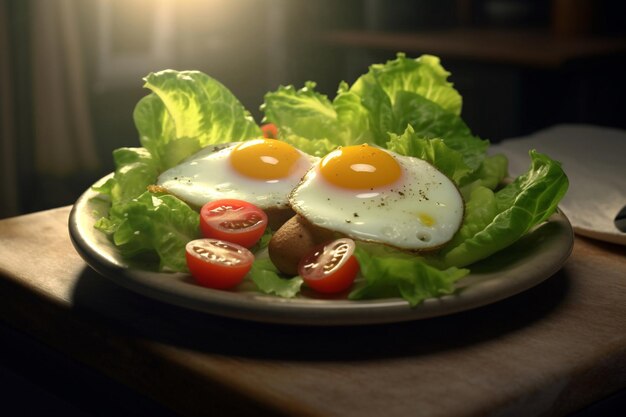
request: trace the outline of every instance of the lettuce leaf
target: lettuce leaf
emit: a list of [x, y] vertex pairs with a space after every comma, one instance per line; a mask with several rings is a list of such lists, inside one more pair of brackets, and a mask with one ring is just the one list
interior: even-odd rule
[[418, 158], [422, 159], [430, 163], [456, 183], [458, 185], [472, 170], [465, 162], [461, 153], [450, 148], [443, 140], [438, 138], [430, 139], [419, 137], [415, 132], [413, 127], [409, 125], [402, 135], [391, 134], [386, 146], [389, 150], [399, 154]]
[[199, 237], [199, 214], [183, 202], [175, 197], [167, 194], [159, 194], [146, 191], [136, 198], [113, 205], [109, 212], [109, 217], [102, 218], [96, 223], [95, 227], [109, 235], [123, 257], [127, 258], [148, 257], [155, 255], [159, 258], [159, 270], [188, 271], [185, 256], [185, 247], [188, 242]]
[[280, 276], [278, 270], [267, 256], [255, 260], [248, 276], [254, 283], [259, 291], [268, 294], [272, 294], [286, 298], [291, 298], [296, 296], [300, 291], [303, 281], [301, 277], [297, 276], [287, 279]]
[[391, 60], [384, 64], [375, 64], [370, 67], [368, 73], [362, 76], [356, 81], [351, 90], [371, 103], [370, 97], [374, 98], [380, 94], [377, 90], [382, 90], [392, 104], [396, 102], [401, 94], [405, 92], [412, 92], [436, 104], [446, 111], [456, 115], [460, 115], [462, 106], [462, 99], [459, 93], [453, 88], [453, 84], [447, 81], [450, 73], [441, 66], [439, 58], [431, 55], [423, 55], [416, 59], [406, 58], [405, 53], [399, 53], [395, 60]]
[[408, 125], [412, 126], [420, 137], [431, 138], [440, 138], [452, 142], [451, 148], [467, 149], [472, 151], [472, 158], [467, 158], [472, 168], [479, 164], [473, 160], [486, 149], [486, 143], [472, 136], [467, 126], [460, 117], [462, 104], [461, 96], [447, 79], [450, 74], [440, 64], [438, 58], [430, 55], [423, 55], [416, 59], [409, 59], [403, 54], [398, 54], [395, 60], [391, 60], [384, 64], [375, 64], [370, 67], [368, 73], [363, 75], [356, 80], [350, 91], [359, 96], [364, 107], [369, 111], [371, 128], [374, 133], [374, 142], [382, 146], [387, 142], [389, 133], [402, 134]]
[[527, 173], [520, 176], [507, 186], [495, 193], [490, 192], [486, 187], [480, 187], [474, 190], [466, 206], [467, 211], [463, 226], [452, 241], [443, 251], [443, 259], [446, 265], [462, 267], [486, 258], [510, 245], [537, 225], [548, 219], [555, 212], [558, 203], [565, 194], [569, 184], [568, 180], [559, 163], [531, 149], [530, 153], [531, 165]]
[[466, 202], [464, 220], [462, 226], [452, 239], [446, 246], [448, 248], [454, 248], [460, 245], [465, 241], [471, 238], [488, 226], [499, 212], [494, 191], [484, 186], [477, 186], [472, 191]]
[[144, 148], [119, 148], [113, 151], [113, 157], [116, 168], [114, 176], [107, 181], [103, 186], [94, 188], [98, 192], [109, 195], [111, 199], [112, 205], [128, 201], [143, 193], [149, 185], [154, 184], [158, 174], [158, 170], [156, 162], [150, 153]]
[[357, 300], [371, 298], [394, 297], [401, 297], [408, 301], [411, 306], [416, 306], [427, 298], [436, 297], [454, 292], [454, 283], [468, 274], [470, 270], [453, 267], [442, 269], [430, 265], [425, 258], [388, 249], [381, 249], [385, 252], [381, 253], [379, 248], [372, 251], [365, 249], [363, 245], [359, 245], [355, 252], [360, 268], [360, 273], [364, 281], [349, 294], [349, 299]]
[[166, 70], [150, 74], [144, 78], [146, 87], [153, 92], [140, 100], [134, 111], [133, 117], [140, 136], [140, 143], [158, 160], [161, 171], [174, 166], [183, 159], [204, 147], [213, 144], [251, 139], [262, 135], [261, 131], [249, 113], [232, 93], [218, 81], [199, 71], [183, 71]]
[[292, 86], [282, 86], [275, 92], [265, 94], [265, 101], [262, 107], [265, 113], [265, 118], [280, 126], [279, 133], [286, 136], [293, 135], [316, 139], [330, 138], [334, 136], [337, 122], [337, 113], [327, 96], [315, 91], [316, 83], [308, 80], [303, 88], [297, 90]]
[[447, 80], [449, 73], [441, 66], [438, 57], [424, 55], [416, 59], [409, 59], [403, 54], [398, 54], [396, 59], [383, 64], [372, 65], [367, 73], [358, 78], [351, 87], [345, 82], [340, 83], [335, 99], [331, 101], [328, 97], [315, 91], [315, 83], [308, 81], [302, 89], [297, 90], [292, 86], [281, 86], [277, 91], [266, 94], [264, 103], [261, 108], [265, 114], [264, 121], [276, 124], [281, 138], [307, 151], [312, 150], [318, 155], [328, 152], [332, 147], [366, 143], [371, 143], [385, 147], [391, 134], [404, 135], [407, 126], [411, 126], [416, 137], [428, 139], [439, 138], [450, 148], [459, 152], [471, 171], [478, 169], [484, 158], [488, 142], [472, 135], [471, 131], [460, 117], [462, 102], [461, 96]]
[[297, 90], [292, 86], [281, 86], [277, 91], [267, 93], [261, 108], [265, 114], [264, 121], [277, 124], [280, 138], [293, 145], [303, 151], [316, 156], [323, 156], [337, 147], [368, 142], [373, 138], [369, 128], [369, 116], [365, 108], [361, 105], [360, 98], [347, 90], [347, 84], [342, 83], [337, 97], [331, 102], [327, 96], [315, 91], [316, 83], [308, 81], [303, 88]]
[[473, 190], [479, 187], [486, 187], [494, 191], [501, 184], [508, 174], [508, 159], [502, 154], [494, 155], [485, 157], [478, 169], [474, 171], [469, 175], [463, 178], [460, 185], [460, 190], [464, 198], [468, 200]]
[[472, 169], [477, 169], [484, 158], [489, 142], [475, 137], [460, 116], [447, 111], [435, 103], [413, 92], [399, 92], [392, 112], [395, 117], [394, 122], [389, 131], [398, 134], [402, 133], [407, 125], [412, 126], [417, 135], [424, 138], [442, 138], [447, 146], [463, 155], [465, 163]]

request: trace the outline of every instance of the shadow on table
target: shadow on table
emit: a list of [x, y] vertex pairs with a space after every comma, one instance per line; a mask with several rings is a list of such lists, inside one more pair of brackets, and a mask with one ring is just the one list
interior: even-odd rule
[[565, 269], [534, 288], [499, 302], [483, 307], [447, 316], [401, 323], [357, 326], [319, 327], [264, 324], [220, 317], [197, 312], [160, 302], [124, 289], [86, 267], [77, 283], [72, 303], [82, 316], [93, 320], [118, 333], [131, 337], [137, 337], [204, 352], [285, 360], [360, 360], [383, 357], [423, 355], [480, 343], [518, 331], [555, 312], [568, 295], [570, 283]]

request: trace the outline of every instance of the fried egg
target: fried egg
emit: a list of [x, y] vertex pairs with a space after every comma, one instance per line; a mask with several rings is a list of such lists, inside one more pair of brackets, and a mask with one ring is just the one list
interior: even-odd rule
[[291, 194], [289, 199], [293, 210], [315, 225], [338, 232], [355, 239], [381, 243], [402, 249], [421, 250], [436, 248], [448, 242], [460, 227], [464, 213], [464, 203], [461, 195], [455, 184], [446, 176], [425, 160], [401, 155], [370, 145], [357, 145], [339, 148], [321, 159], [307, 174]]
[[279, 140], [262, 138], [223, 146], [211, 146], [203, 149], [180, 164], [164, 172], [158, 177], [157, 184], [187, 203], [199, 207], [210, 201], [226, 198], [240, 199], [256, 205], [261, 209], [288, 208], [288, 196], [304, 175], [319, 158], [308, 155], [288, 144]]

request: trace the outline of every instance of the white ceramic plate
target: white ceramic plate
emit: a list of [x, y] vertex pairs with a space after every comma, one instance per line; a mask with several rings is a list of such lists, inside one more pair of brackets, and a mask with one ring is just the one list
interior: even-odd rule
[[[77, 251], [93, 269], [116, 283], [133, 291], [168, 303], [211, 314], [261, 322], [306, 325], [348, 325], [396, 322], [428, 318], [460, 312], [499, 301], [533, 287], [556, 273], [562, 266], [570, 254], [573, 246], [573, 232], [568, 220], [560, 211], [512, 246], [494, 256], [471, 267], [472, 273], [457, 283], [457, 290], [454, 294], [427, 300], [412, 309], [404, 299], [396, 298], [356, 301], [341, 299], [318, 299], [302, 297], [286, 299], [250, 291], [220, 291], [197, 286], [188, 274], [156, 272], [130, 265], [127, 261], [121, 258], [113, 244], [100, 232], [93, 227], [96, 220], [107, 214], [108, 203], [90, 188], [79, 198], [72, 209], [69, 220], [69, 230], [72, 241]], [[97, 185], [107, 180], [105, 176]]]

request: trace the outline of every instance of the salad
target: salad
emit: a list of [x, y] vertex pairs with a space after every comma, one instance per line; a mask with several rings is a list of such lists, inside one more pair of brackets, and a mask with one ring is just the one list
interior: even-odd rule
[[[151, 263], [160, 271], [190, 272], [187, 244], [202, 237], [200, 209], [155, 185], [159, 176], [204, 149], [273, 136], [312, 157], [321, 158], [338, 149], [365, 144], [401, 155], [426, 161], [453, 182], [463, 201], [462, 223], [451, 239], [437, 249], [423, 252], [408, 251], [384, 244], [356, 241], [351, 252], [358, 263], [358, 276], [345, 294], [350, 299], [402, 297], [414, 307], [426, 299], [452, 293], [458, 280], [469, 274], [474, 263], [497, 254], [551, 216], [568, 188], [568, 180], [559, 163], [547, 156], [530, 150], [528, 171], [517, 178], [507, 180], [507, 158], [502, 155], [487, 155], [489, 142], [474, 135], [461, 116], [462, 97], [448, 80], [449, 75], [436, 56], [424, 55], [412, 60], [400, 52], [396, 58], [383, 64], [374, 64], [351, 85], [341, 82], [333, 99], [316, 91], [316, 84], [310, 80], [301, 89], [285, 85], [266, 94], [261, 109], [264, 114], [261, 127], [233, 94], [220, 82], [201, 72], [166, 70], [150, 74], [144, 78], [149, 93], [137, 103], [133, 115], [141, 146], [116, 149], [113, 153], [115, 174], [95, 190], [110, 201], [109, 213], [96, 222], [96, 228], [107, 235], [123, 257]], [[281, 297], [297, 297], [310, 287], [300, 274], [284, 275], [272, 262], [266, 247], [277, 230], [267, 227], [251, 248], [250, 268], [243, 280], [256, 291]]]

